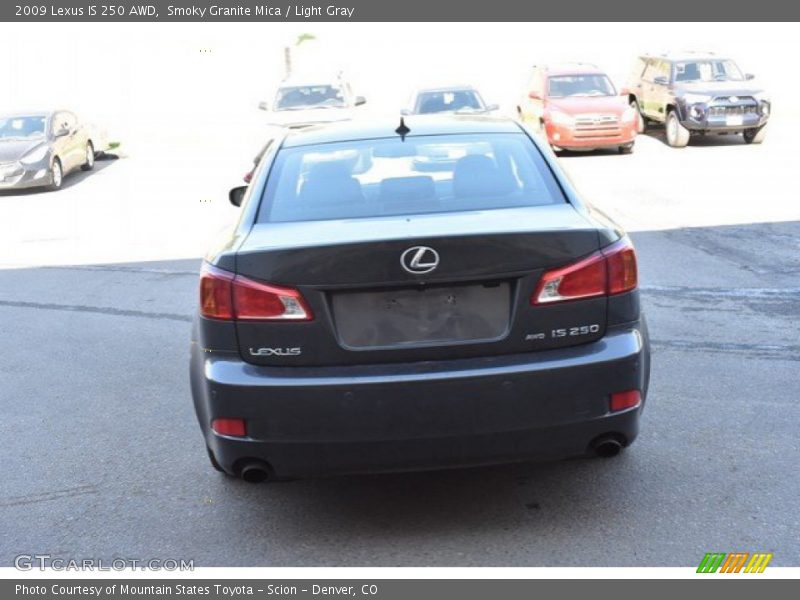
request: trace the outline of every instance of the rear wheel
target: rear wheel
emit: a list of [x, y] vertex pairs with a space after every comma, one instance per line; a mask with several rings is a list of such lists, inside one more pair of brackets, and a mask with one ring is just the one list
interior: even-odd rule
[[690, 132], [681, 123], [675, 110], [671, 110], [667, 116], [666, 125], [666, 138], [669, 146], [677, 148], [682, 148], [689, 144]]
[[95, 162], [95, 153], [93, 145], [91, 141], [89, 141], [86, 146], [85, 151], [85, 161], [81, 168], [85, 171], [89, 171], [93, 169]]
[[759, 144], [763, 142], [765, 138], [766, 132], [766, 124], [758, 128], [748, 129], [743, 132], [743, 136], [744, 140], [747, 144]]
[[59, 158], [53, 158], [53, 163], [51, 169], [51, 183], [47, 187], [50, 191], [55, 191], [60, 189], [63, 183], [63, 169]]
[[645, 133], [647, 127], [645, 118], [642, 114], [637, 100], [633, 99], [630, 103], [630, 107], [636, 111], [637, 117], [637, 133], [641, 134]]

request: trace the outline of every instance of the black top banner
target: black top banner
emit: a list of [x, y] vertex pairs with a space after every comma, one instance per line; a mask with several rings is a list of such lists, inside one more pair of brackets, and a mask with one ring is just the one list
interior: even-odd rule
[[541, 0], [412, 0], [334, 0], [295, 3], [290, 0], [263, 1], [241, 0], [193, 1], [159, 0], [148, 3], [126, 0], [112, 0], [104, 4], [93, 0], [69, 0], [56, 3], [22, 0], [0, 3], [0, 22], [73, 22], [77, 21], [94, 22], [131, 21], [154, 22], [282, 22], [451, 22], [570, 21], [606, 22], [617, 21], [672, 21], [713, 22], [794, 21], [800, 20], [800, 4], [785, 0], [761, 0], [756, 4], [739, 0], [670, 0], [666, 3], [649, 3], [638, 0], [624, 0], [553, 2]]

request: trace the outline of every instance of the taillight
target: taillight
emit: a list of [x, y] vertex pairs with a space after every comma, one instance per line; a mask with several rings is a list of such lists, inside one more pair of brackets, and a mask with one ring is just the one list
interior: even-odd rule
[[209, 318], [227, 320], [233, 319], [233, 309], [232, 286], [234, 278], [234, 274], [216, 268], [204, 263], [200, 276], [200, 309], [202, 316]]
[[641, 393], [637, 390], [627, 390], [629, 391], [611, 393], [609, 405], [612, 412], [615, 412], [635, 407], [641, 403]]
[[544, 304], [623, 293], [636, 288], [638, 281], [635, 252], [628, 238], [623, 239], [573, 264], [547, 271], [543, 274], [531, 299], [531, 304]]
[[635, 251], [631, 243], [626, 237], [601, 251], [606, 258], [608, 269], [608, 295], [614, 295], [635, 289], [638, 284], [638, 275]]
[[313, 319], [313, 314], [299, 292], [294, 289], [265, 284], [204, 264], [201, 274], [200, 287], [200, 304], [202, 316], [213, 319], [228, 320], [277, 320], [308, 321]]
[[299, 291], [292, 289], [259, 283], [237, 275], [233, 282], [233, 301], [235, 318], [245, 320], [284, 320], [307, 321], [313, 318], [311, 311], [306, 304]]
[[243, 418], [219, 418], [213, 420], [211, 425], [214, 432], [221, 435], [240, 437], [246, 437], [246, 424]]

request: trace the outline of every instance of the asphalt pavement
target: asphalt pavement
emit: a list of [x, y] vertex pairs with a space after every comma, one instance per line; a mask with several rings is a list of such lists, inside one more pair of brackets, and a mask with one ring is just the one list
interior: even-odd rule
[[239, 167], [231, 162], [229, 171], [204, 169], [214, 157], [194, 156], [163, 166], [156, 155], [103, 162], [97, 172], [77, 175], [61, 193], [0, 194], [0, 435], [4, 448], [0, 492], [0, 565], [11, 565], [17, 553], [45, 553], [65, 557], [185, 558], [200, 566], [695, 566], [706, 552], [773, 551], [772, 565], [800, 566], [799, 478], [800, 370], [800, 216], [797, 199], [797, 155], [790, 133], [777, 133], [759, 148], [727, 139], [700, 142], [682, 150], [666, 148], [657, 132], [640, 138], [633, 156], [599, 153], [563, 156], [561, 161], [585, 195], [629, 228], [639, 255], [644, 304], [653, 340], [653, 368], [649, 399], [638, 441], [619, 457], [423, 473], [347, 477], [255, 486], [219, 475], [209, 467], [191, 403], [188, 381], [189, 332], [202, 250], [214, 231], [236, 217], [221, 191]]

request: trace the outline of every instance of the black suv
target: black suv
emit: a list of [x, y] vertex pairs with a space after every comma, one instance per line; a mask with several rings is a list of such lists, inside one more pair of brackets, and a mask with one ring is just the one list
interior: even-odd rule
[[733, 60], [712, 54], [687, 53], [679, 55], [640, 56], [629, 78], [627, 90], [631, 106], [640, 112], [640, 133], [644, 132], [648, 122], [665, 123], [667, 143], [673, 147], [684, 147], [689, 143], [691, 135], [720, 134], [742, 134], [746, 143], [761, 143], [764, 139], [771, 106], [761, 87], [753, 82], [753, 75], [743, 74]]

